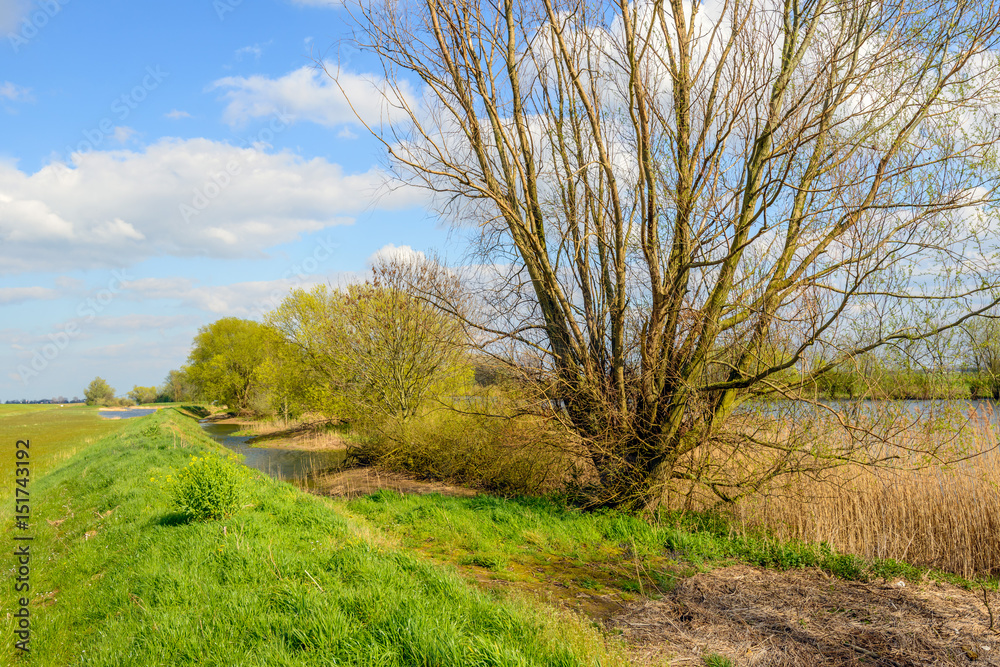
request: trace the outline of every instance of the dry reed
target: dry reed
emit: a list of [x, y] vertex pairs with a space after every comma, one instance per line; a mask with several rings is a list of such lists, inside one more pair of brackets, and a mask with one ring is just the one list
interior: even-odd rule
[[781, 537], [827, 543], [837, 550], [870, 558], [890, 558], [955, 573], [965, 577], [1000, 577], [1000, 461], [992, 418], [971, 420], [962, 434], [981, 455], [951, 466], [930, 466], [917, 469], [875, 470], [858, 466], [845, 466], [818, 477], [800, 477], [762, 495], [739, 502], [734, 509], [736, 521], [746, 529], [766, 529]]

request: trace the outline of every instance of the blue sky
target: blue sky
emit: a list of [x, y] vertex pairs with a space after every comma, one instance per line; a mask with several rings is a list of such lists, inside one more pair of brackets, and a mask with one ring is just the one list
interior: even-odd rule
[[315, 65], [318, 58], [338, 68], [362, 114], [380, 110], [366, 82], [379, 65], [343, 42], [349, 31], [345, 9], [328, 0], [185, 0], [162, 2], [59, 0], [0, 0], [0, 113], [4, 128], [0, 161], [0, 400], [81, 396], [88, 381], [100, 374], [122, 395], [134, 385], [155, 385], [186, 360], [196, 329], [223, 316], [259, 317], [293, 287], [359, 278], [377, 253], [433, 250], [448, 256], [462, 251], [427, 210], [421, 192], [400, 187], [387, 192], [380, 147], [357, 124], [341, 93]]

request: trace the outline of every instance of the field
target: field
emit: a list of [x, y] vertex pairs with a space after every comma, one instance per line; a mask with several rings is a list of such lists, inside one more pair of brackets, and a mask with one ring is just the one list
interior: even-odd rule
[[[62, 408], [58, 405], [33, 405], [11, 404], [0, 406], [0, 463], [0, 481], [6, 486], [12, 478], [15, 443], [18, 439], [30, 438], [31, 465], [34, 473], [40, 473], [67, 459], [83, 448], [120, 427], [121, 422], [100, 418], [97, 407], [73, 403]], [[0, 516], [7, 516], [1, 512]]]

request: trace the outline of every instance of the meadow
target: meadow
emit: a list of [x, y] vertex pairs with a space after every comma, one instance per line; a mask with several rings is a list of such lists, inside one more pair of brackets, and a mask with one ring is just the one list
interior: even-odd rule
[[15, 444], [18, 439], [30, 438], [31, 466], [35, 473], [42, 473], [104, 436], [118, 429], [121, 422], [100, 417], [97, 407], [80, 404], [68, 404], [62, 407], [55, 404], [0, 404], [0, 462], [0, 482], [7, 485], [13, 477]]

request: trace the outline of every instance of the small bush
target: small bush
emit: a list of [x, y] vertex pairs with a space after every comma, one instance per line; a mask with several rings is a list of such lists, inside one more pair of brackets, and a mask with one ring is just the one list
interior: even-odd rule
[[706, 667], [734, 667], [734, 663], [730, 659], [718, 654], [711, 654], [704, 657], [704, 663]]
[[232, 515], [239, 509], [241, 502], [241, 469], [235, 464], [214, 454], [195, 458], [170, 481], [170, 490], [174, 507], [185, 514], [190, 520], [201, 521], [225, 518]]

